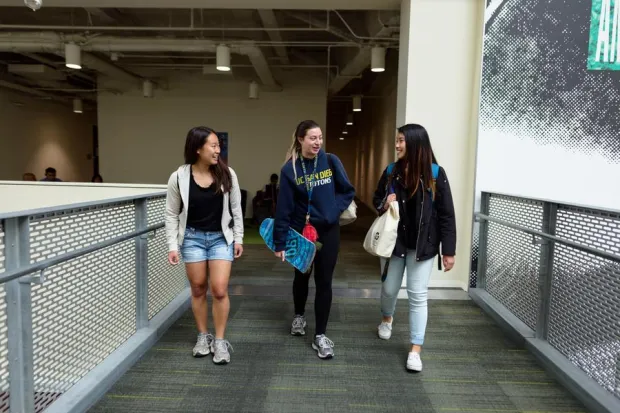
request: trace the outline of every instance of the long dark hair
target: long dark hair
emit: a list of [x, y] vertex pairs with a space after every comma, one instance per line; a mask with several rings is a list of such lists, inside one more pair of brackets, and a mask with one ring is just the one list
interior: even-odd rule
[[301, 144], [298, 138], [302, 138], [305, 137], [308, 130], [316, 128], [321, 128], [316, 121], [310, 120], [304, 120], [298, 124], [294, 132], [293, 131], [292, 144], [287, 152], [285, 161], [286, 163], [289, 159], [292, 161], [294, 174], [297, 180], [297, 173], [295, 165], [296, 161], [301, 155]]
[[432, 175], [432, 163], [437, 163], [430, 141], [427, 131], [423, 126], [416, 124], [407, 124], [398, 128], [398, 133], [402, 134], [405, 138], [406, 152], [404, 159], [400, 160], [401, 168], [405, 176], [405, 184], [411, 197], [415, 194], [419, 188], [421, 180], [425, 189], [431, 189], [434, 200], [435, 192], [435, 186]]
[[[204, 146], [209, 136], [217, 133], [212, 129], [205, 126], [191, 128], [187, 135], [184, 152], [185, 164], [193, 165], [198, 162], [199, 158], [197, 151]], [[223, 187], [225, 192], [230, 192], [232, 185], [232, 180], [230, 171], [227, 165], [223, 162], [221, 157], [218, 157], [218, 161], [217, 164], [208, 166], [211, 173], [216, 187], [216, 193], [220, 193]]]

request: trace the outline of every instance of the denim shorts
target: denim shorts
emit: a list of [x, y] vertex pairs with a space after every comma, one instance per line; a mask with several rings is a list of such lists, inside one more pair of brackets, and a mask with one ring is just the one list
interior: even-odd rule
[[187, 227], [185, 231], [183, 244], [180, 249], [182, 257], [185, 263], [192, 263], [206, 261], [219, 260], [234, 261], [234, 249], [233, 244], [228, 245], [226, 240], [222, 232], [207, 232], [189, 227]]

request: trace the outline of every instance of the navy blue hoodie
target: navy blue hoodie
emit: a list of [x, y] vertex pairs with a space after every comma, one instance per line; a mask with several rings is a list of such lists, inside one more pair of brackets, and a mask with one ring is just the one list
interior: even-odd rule
[[[322, 149], [318, 155], [316, 173], [310, 180], [314, 186], [310, 208], [311, 222], [315, 227], [319, 228], [338, 224], [341, 213], [348, 208], [355, 195], [355, 190], [348, 178], [341, 161], [337, 156], [329, 153], [329, 160], [327, 155]], [[274, 242], [276, 251], [281, 251], [285, 249], [287, 233], [290, 227], [300, 232], [305, 224], [305, 219], [308, 209], [308, 196], [301, 161], [305, 162], [307, 174], [311, 175], [314, 168], [314, 159], [298, 159], [296, 163], [297, 181], [294, 175], [291, 159], [282, 167], [280, 175], [280, 188], [274, 225]], [[334, 169], [330, 168], [330, 159]]]

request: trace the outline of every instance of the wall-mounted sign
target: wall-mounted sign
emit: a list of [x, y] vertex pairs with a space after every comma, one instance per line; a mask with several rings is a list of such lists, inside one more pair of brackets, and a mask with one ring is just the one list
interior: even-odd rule
[[589, 40], [587, 68], [590, 70], [620, 70], [620, 0], [592, 0], [591, 16]]

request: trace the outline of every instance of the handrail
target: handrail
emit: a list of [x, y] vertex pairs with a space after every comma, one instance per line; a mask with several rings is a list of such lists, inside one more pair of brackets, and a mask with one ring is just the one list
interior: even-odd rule
[[146, 228], [100, 242], [78, 250], [69, 252], [35, 263], [10, 271], [4, 273], [0, 273], [0, 284], [13, 280], [32, 273], [44, 270], [47, 268], [76, 258], [111, 246], [134, 238], [150, 232], [154, 232], [158, 229], [162, 228], [166, 224], [162, 223], [151, 225]]
[[11, 212], [0, 213], [0, 220], [51, 213], [56, 212], [61, 212], [70, 210], [97, 206], [97, 207], [110, 205], [118, 203], [144, 199], [166, 195], [166, 190], [158, 190], [151, 193], [140, 194], [136, 195], [130, 195], [102, 200], [97, 200], [47, 207], [37, 209], [13, 211]]
[[487, 215], [480, 213], [473, 214], [476, 218], [496, 223], [500, 225], [512, 228], [532, 235], [552, 241], [559, 244], [562, 244], [581, 251], [620, 263], [620, 255], [618, 255], [597, 249], [555, 236], [536, 230], [535, 230]]

